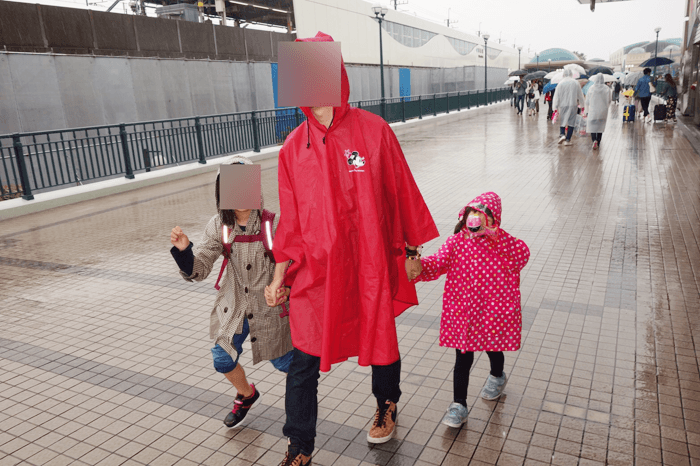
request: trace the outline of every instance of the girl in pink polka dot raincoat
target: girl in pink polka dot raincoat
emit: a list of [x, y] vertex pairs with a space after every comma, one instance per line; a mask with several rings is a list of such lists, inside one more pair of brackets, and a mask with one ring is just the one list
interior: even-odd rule
[[456, 349], [456, 362], [454, 372], [454, 402], [450, 405], [443, 421], [447, 426], [458, 427], [467, 420], [466, 399], [469, 375], [475, 351], [486, 351], [491, 365], [491, 372], [481, 394], [484, 399], [493, 400], [499, 398], [508, 379], [503, 371], [504, 359], [503, 351], [515, 351], [520, 348], [522, 320], [521, 311], [520, 272], [529, 260], [529, 250], [525, 243], [501, 229], [501, 199], [496, 193], [488, 192], [477, 197], [461, 210], [454, 234], [448, 238], [436, 254], [421, 258], [422, 271], [415, 281], [432, 281], [447, 273], [443, 299], [443, 308], [440, 330], [440, 346]]

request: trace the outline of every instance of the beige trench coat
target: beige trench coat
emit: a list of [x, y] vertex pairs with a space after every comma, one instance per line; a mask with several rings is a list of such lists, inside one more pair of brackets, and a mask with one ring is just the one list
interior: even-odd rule
[[[229, 233], [231, 245], [231, 258], [221, 279], [220, 286], [210, 317], [210, 337], [235, 359], [236, 351], [232, 345], [233, 336], [242, 331], [244, 317], [248, 317], [253, 356], [253, 364], [281, 357], [293, 349], [288, 316], [281, 318], [282, 306], [268, 307], [264, 297], [264, 287], [270, 284], [274, 275], [274, 265], [264, 256], [265, 250], [263, 242], [240, 243], [232, 243], [236, 235], [254, 235], [259, 233], [261, 228], [261, 211], [252, 210], [244, 233], [237, 224]], [[194, 265], [192, 275], [188, 276], [181, 271], [183, 278], [188, 281], [203, 281], [213, 270], [217, 278], [221, 267], [219, 259], [223, 260], [222, 226], [221, 217], [217, 213], [207, 224], [201, 242], [194, 245]], [[280, 215], [276, 215], [272, 227], [273, 235], [277, 228]]]

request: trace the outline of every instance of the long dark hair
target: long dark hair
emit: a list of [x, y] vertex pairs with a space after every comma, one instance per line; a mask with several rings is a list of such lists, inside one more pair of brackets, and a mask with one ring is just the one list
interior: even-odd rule
[[667, 73], [664, 78], [665, 78], [665, 81], [672, 86], [676, 86], [675, 80], [673, 78], [671, 74]]
[[220, 209], [220, 175], [217, 175], [215, 186], [215, 196], [217, 209], [220, 213], [221, 222], [230, 227], [235, 227], [236, 223], [236, 218], [235, 211], [227, 209], [224, 210]]
[[[460, 233], [464, 227], [466, 223], [468, 215], [472, 212], [479, 212], [478, 210], [471, 207], [466, 207], [465, 213], [462, 218], [457, 224], [454, 230], [454, 234]], [[486, 213], [493, 224], [495, 221], [492, 212], [487, 208], [485, 208]]]

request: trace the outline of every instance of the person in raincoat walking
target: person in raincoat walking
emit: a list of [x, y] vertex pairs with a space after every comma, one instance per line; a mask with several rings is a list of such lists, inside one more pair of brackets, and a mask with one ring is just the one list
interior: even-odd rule
[[[180, 269], [180, 275], [188, 282], [199, 282], [205, 280], [211, 272], [216, 261], [223, 255], [224, 259], [215, 287], [218, 291], [210, 317], [210, 336], [215, 344], [211, 350], [215, 370], [225, 376], [238, 391], [232, 410], [227, 415], [223, 423], [228, 427], [233, 427], [241, 423], [250, 409], [260, 396], [256, 387], [248, 382], [245, 372], [238, 360], [243, 350], [242, 345], [250, 334], [254, 365], [263, 360], [270, 360], [275, 368], [287, 373], [293, 353], [289, 320], [281, 307], [270, 308], [267, 304], [264, 293], [265, 288], [272, 280], [275, 268], [260, 235], [264, 223], [269, 222], [271, 234], [277, 229], [279, 219], [269, 218], [272, 214], [265, 210], [262, 195], [260, 209], [220, 209], [220, 193], [228, 187], [221, 187], [220, 171], [215, 183], [215, 193], [217, 212], [206, 225], [201, 243], [196, 248], [179, 226], [171, 229], [171, 253]], [[229, 164], [254, 164], [250, 159], [240, 156], [230, 158]]]
[[[281, 218], [273, 249], [277, 265], [274, 280], [265, 292], [269, 304], [273, 304], [289, 261], [296, 277], [291, 283], [290, 318], [294, 355], [287, 378], [285, 404], [287, 417], [283, 432], [290, 441], [283, 465], [303, 466], [311, 462], [318, 414], [317, 392], [319, 371], [328, 372], [333, 364], [356, 356], [360, 366], [372, 366], [372, 390], [377, 402], [374, 420], [367, 435], [368, 443], [383, 443], [390, 440], [395, 430], [401, 366], [395, 317], [409, 307], [418, 303], [415, 286], [408, 281], [420, 273], [418, 246], [439, 236], [437, 228], [418, 189], [393, 131], [381, 117], [349, 105], [350, 88], [346, 71], [341, 59], [341, 105], [337, 107], [301, 107], [308, 119], [288, 135], [279, 155], [278, 177]], [[320, 32], [313, 38], [300, 41], [331, 42], [333, 38]]]
[[584, 96], [579, 83], [573, 79], [572, 71], [568, 69], [564, 69], [563, 74], [564, 78], [557, 86], [553, 101], [553, 106], [554, 110], [558, 110], [558, 116], [560, 127], [560, 135], [559, 144], [563, 143], [568, 146], [573, 144], [571, 141], [578, 112], [578, 105], [584, 104]]
[[608, 114], [608, 110], [611, 102], [610, 89], [605, 83], [604, 74], [597, 74], [590, 80], [594, 83], [589, 89], [586, 97], [585, 106], [585, 112], [587, 116], [587, 132], [590, 133], [593, 144], [593, 149], [597, 150], [600, 145], [603, 133], [605, 129]]
[[491, 370], [480, 396], [487, 400], [494, 400], [500, 397], [507, 382], [504, 366], [504, 351], [515, 351], [520, 348], [522, 323], [520, 285], [520, 272], [528, 262], [530, 251], [524, 242], [510, 235], [501, 228], [501, 199], [496, 193], [488, 192], [478, 196], [463, 208], [459, 215], [459, 221], [454, 231], [436, 254], [421, 259], [422, 271], [415, 281], [432, 281], [447, 273], [443, 297], [443, 308], [440, 327], [440, 346], [455, 348], [456, 359], [453, 375], [454, 398], [442, 420], [445, 425], [458, 428], [466, 421], [468, 414], [466, 399], [469, 381], [469, 374], [476, 351], [486, 351], [490, 362]]

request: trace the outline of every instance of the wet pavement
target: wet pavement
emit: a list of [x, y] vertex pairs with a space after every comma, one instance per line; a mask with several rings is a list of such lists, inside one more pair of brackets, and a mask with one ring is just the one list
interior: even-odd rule
[[[695, 340], [700, 333], [700, 158], [677, 126], [621, 124], [621, 108], [613, 106], [600, 152], [591, 150], [589, 138], [576, 138], [574, 147], [557, 146], [558, 129], [547, 123], [544, 113], [536, 119], [516, 116], [507, 103], [475, 111], [463, 121], [415, 131], [401, 139], [405, 154], [442, 236], [426, 246], [425, 254], [434, 253], [454, 228], [460, 208], [478, 193], [495, 190], [503, 199], [503, 228], [528, 243], [532, 256], [522, 275], [523, 349], [506, 355], [507, 389], [498, 403], [477, 398], [488, 371], [488, 358], [477, 354], [468, 395], [469, 421], [459, 430], [439, 424], [452, 395], [453, 351], [437, 346], [443, 280], [417, 285], [420, 303], [397, 319], [403, 369], [396, 439], [371, 448], [364, 438], [374, 412], [369, 369], [348, 360], [321, 377], [316, 464], [445, 465], [681, 465], [700, 464], [700, 380]], [[208, 219], [215, 213], [211, 173], [0, 222], [0, 465], [29, 464], [276, 465], [287, 447], [282, 434], [285, 378], [268, 363], [252, 366], [248, 342], [241, 362], [263, 395], [261, 405], [252, 410], [242, 428], [228, 429], [221, 423], [236, 391], [212, 368], [208, 327], [216, 273], [200, 284], [183, 282], [169, 253], [169, 229], [179, 224], [196, 245]], [[262, 178], [267, 207], [277, 211], [276, 168], [264, 165]]]

